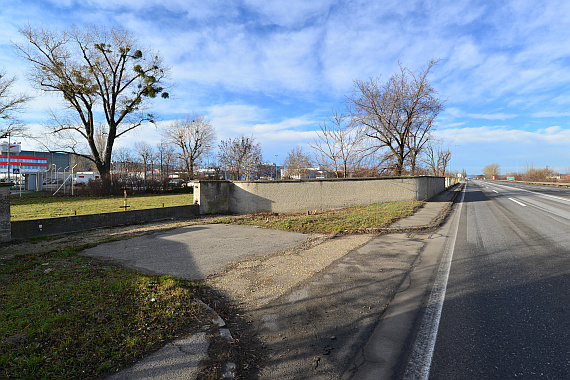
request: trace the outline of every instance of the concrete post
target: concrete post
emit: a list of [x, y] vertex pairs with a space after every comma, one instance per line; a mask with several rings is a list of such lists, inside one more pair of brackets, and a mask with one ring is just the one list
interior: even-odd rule
[[0, 183], [0, 242], [7, 242], [11, 240], [11, 229], [10, 206], [10, 189], [11, 183]]
[[200, 214], [226, 214], [230, 212], [230, 187], [232, 183], [229, 181], [194, 181], [194, 203], [199, 205]]

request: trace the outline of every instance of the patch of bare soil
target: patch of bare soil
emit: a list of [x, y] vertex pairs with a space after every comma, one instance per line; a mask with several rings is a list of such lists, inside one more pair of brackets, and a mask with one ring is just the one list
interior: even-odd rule
[[[268, 337], [259, 334], [258, 321], [260, 311], [271, 303], [323, 270], [332, 263], [371, 240], [375, 236], [369, 235], [345, 235], [338, 237], [314, 234], [299, 247], [265, 256], [245, 259], [235, 263], [223, 272], [209, 277], [204, 281], [205, 289], [210, 289], [211, 293], [206, 297], [211, 302], [216, 302], [215, 310], [229, 323], [234, 339], [233, 359], [237, 362], [238, 378], [256, 378], [261, 370], [259, 366], [268, 350], [264, 350]], [[216, 358], [225, 359], [223, 345], [216, 345], [214, 341], [210, 349], [211, 365], [222, 365]]]
[[333, 238], [315, 233], [300, 246], [283, 252], [278, 252], [270, 255], [245, 259], [235, 263], [223, 272], [209, 277], [205, 282], [209, 286], [223, 293], [237, 302], [239, 306], [245, 310], [251, 310], [262, 307], [286, 293], [295, 286], [311, 277], [324, 269], [334, 261], [371, 240], [374, 235], [349, 235]]

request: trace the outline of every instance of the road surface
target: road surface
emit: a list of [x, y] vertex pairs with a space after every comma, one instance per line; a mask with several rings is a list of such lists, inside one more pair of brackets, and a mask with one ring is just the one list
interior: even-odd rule
[[402, 357], [407, 361], [395, 378], [415, 379], [570, 379], [570, 190], [483, 181], [469, 181], [452, 222], [453, 236], [448, 237], [448, 241], [430, 298], [426, 304], [424, 317], [418, 319], [419, 332], [413, 344]]

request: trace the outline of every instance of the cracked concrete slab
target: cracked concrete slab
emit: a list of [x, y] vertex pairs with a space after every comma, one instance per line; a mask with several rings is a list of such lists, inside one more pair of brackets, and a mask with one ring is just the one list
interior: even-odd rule
[[82, 255], [112, 259], [119, 262], [128, 267], [150, 273], [175, 276], [192, 280], [201, 280], [212, 274], [222, 271], [226, 266], [235, 261], [248, 257], [262, 256], [271, 253], [292, 248], [303, 243], [310, 236], [305, 234], [260, 228], [242, 225], [197, 225], [177, 229], [99, 245], [81, 252]]

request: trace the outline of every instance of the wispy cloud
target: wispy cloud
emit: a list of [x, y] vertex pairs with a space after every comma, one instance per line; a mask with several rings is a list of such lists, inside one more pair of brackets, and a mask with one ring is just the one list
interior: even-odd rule
[[505, 126], [484, 126], [480, 127], [460, 128], [453, 128], [438, 130], [437, 135], [453, 141], [458, 144], [489, 143], [496, 143], [511, 144], [515, 142], [538, 145], [544, 143], [551, 145], [566, 146], [570, 143], [570, 129], [565, 129], [558, 126], [554, 126], [534, 131], [530, 131], [510, 128]]
[[[541, 142], [535, 149], [548, 156], [548, 146], [559, 146], [561, 141], [568, 143], [568, 122], [570, 98], [566, 93], [570, 85], [570, 2], [564, 0], [483, 2], [471, 0], [406, 1], [404, 7], [400, 0], [373, 1], [369, 0], [295, 0], [281, 1], [247, 0], [238, 2], [229, 0], [83, 0], [20, 0], [4, 3], [0, 17], [4, 30], [0, 36], [0, 66], [19, 78], [18, 89], [34, 92], [26, 81], [25, 64], [12, 53], [11, 40], [19, 39], [18, 28], [26, 24], [59, 29], [75, 24], [119, 25], [133, 32], [143, 44], [157, 50], [171, 68], [173, 85], [170, 101], [156, 101], [154, 109], [164, 122], [194, 111], [206, 114], [214, 123], [220, 138], [229, 138], [241, 133], [254, 134], [273, 152], [310, 141], [325, 113], [339, 106], [352, 89], [354, 80], [380, 76], [386, 78], [396, 71], [399, 61], [414, 70], [424, 66], [429, 59], [442, 59], [429, 77], [442, 98], [448, 99], [447, 109], [438, 120], [439, 133], [462, 145], [475, 144], [478, 148], [493, 141]], [[48, 107], [59, 107], [59, 102], [49, 97], [39, 97], [29, 105], [28, 118], [38, 124]], [[135, 138], [147, 135], [157, 138], [150, 125]], [[480, 126], [494, 122], [502, 126]]]
[[456, 118], [478, 119], [491, 120], [504, 120], [514, 118], [519, 115], [513, 114], [509, 114], [500, 112], [494, 113], [485, 114], [475, 113], [467, 113], [458, 108], [450, 107], [445, 112], [450, 115]]

